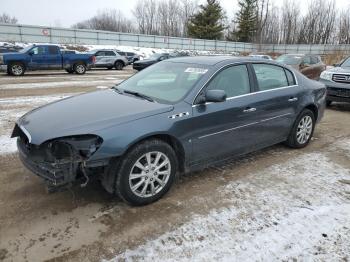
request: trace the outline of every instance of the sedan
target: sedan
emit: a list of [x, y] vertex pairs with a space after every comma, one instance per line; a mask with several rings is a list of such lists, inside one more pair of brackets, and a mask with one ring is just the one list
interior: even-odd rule
[[159, 62], [170, 58], [170, 55], [167, 53], [157, 53], [153, 54], [147, 59], [136, 61], [133, 64], [133, 69], [140, 71], [150, 66]]
[[316, 124], [322, 118], [325, 107], [326, 89], [324, 84], [310, 80], [295, 70], [272, 61], [258, 59], [223, 57], [190, 57], [176, 58], [161, 62], [138, 73], [111, 89], [82, 94], [49, 104], [26, 114], [17, 121], [11, 137], [18, 137], [17, 142], [20, 159], [27, 168], [44, 179], [50, 189], [57, 189], [79, 183], [84, 186], [93, 178], [99, 179], [106, 190], [117, 195], [126, 202], [135, 205], [144, 205], [158, 200], [169, 190], [178, 174], [197, 170], [227, 158], [241, 155], [283, 142], [292, 148], [302, 148], [309, 144]]

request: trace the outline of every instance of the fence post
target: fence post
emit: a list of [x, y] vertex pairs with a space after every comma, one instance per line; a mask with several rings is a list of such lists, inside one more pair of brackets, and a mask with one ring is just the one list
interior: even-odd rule
[[20, 37], [20, 41], [23, 42], [23, 36], [22, 31], [22, 27], [23, 26], [19, 25], [19, 31]]

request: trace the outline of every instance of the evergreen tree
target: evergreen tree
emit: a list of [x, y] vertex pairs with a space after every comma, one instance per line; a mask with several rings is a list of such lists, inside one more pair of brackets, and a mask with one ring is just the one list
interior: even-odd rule
[[238, 30], [235, 32], [237, 41], [246, 42], [253, 42], [256, 34], [257, 28], [257, 21], [258, 19], [257, 14], [257, 10], [258, 6], [257, 5], [258, 0], [239, 0], [238, 5], [239, 3], [239, 10], [236, 14], [236, 21], [235, 21], [238, 25]]
[[223, 35], [223, 31], [225, 27], [223, 23], [223, 19], [225, 18], [225, 14], [218, 0], [207, 0], [207, 3], [204, 5], [200, 5], [200, 9], [198, 13], [191, 17], [187, 25], [188, 29], [188, 34], [190, 37], [204, 39], [212, 39], [210, 40], [222, 39]]

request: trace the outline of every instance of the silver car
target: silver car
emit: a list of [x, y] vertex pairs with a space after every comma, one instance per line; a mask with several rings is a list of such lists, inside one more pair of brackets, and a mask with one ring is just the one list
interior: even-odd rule
[[130, 63], [128, 61], [124, 56], [119, 55], [117, 51], [116, 50], [104, 49], [100, 49], [98, 50], [93, 50], [88, 53], [95, 55], [94, 56], [96, 57], [96, 61], [94, 65], [94, 68], [105, 68], [110, 69], [114, 68], [117, 70], [121, 70]]

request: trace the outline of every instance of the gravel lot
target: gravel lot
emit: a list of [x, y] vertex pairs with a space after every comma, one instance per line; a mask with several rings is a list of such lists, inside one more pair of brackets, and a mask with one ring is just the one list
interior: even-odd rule
[[137, 208], [129, 207], [104, 191], [98, 182], [90, 183], [87, 188], [76, 187], [69, 191], [47, 194], [41, 180], [33, 175], [22, 166], [15, 153], [14, 141], [9, 138], [15, 120], [30, 109], [64, 97], [109, 87], [134, 73], [130, 67], [122, 71], [108, 70], [93, 70], [83, 76], [71, 75], [61, 72], [33, 72], [19, 78], [10, 77], [0, 73], [0, 260], [11, 261], [99, 261], [103, 260], [120, 261], [174, 261], [285, 261], [350, 261], [350, 105], [336, 104], [328, 109], [322, 122], [317, 128], [311, 145], [303, 150], [292, 150], [282, 145], [277, 145], [235, 160], [228, 160], [220, 165], [181, 177], [170, 192], [158, 202], [148, 206]]

